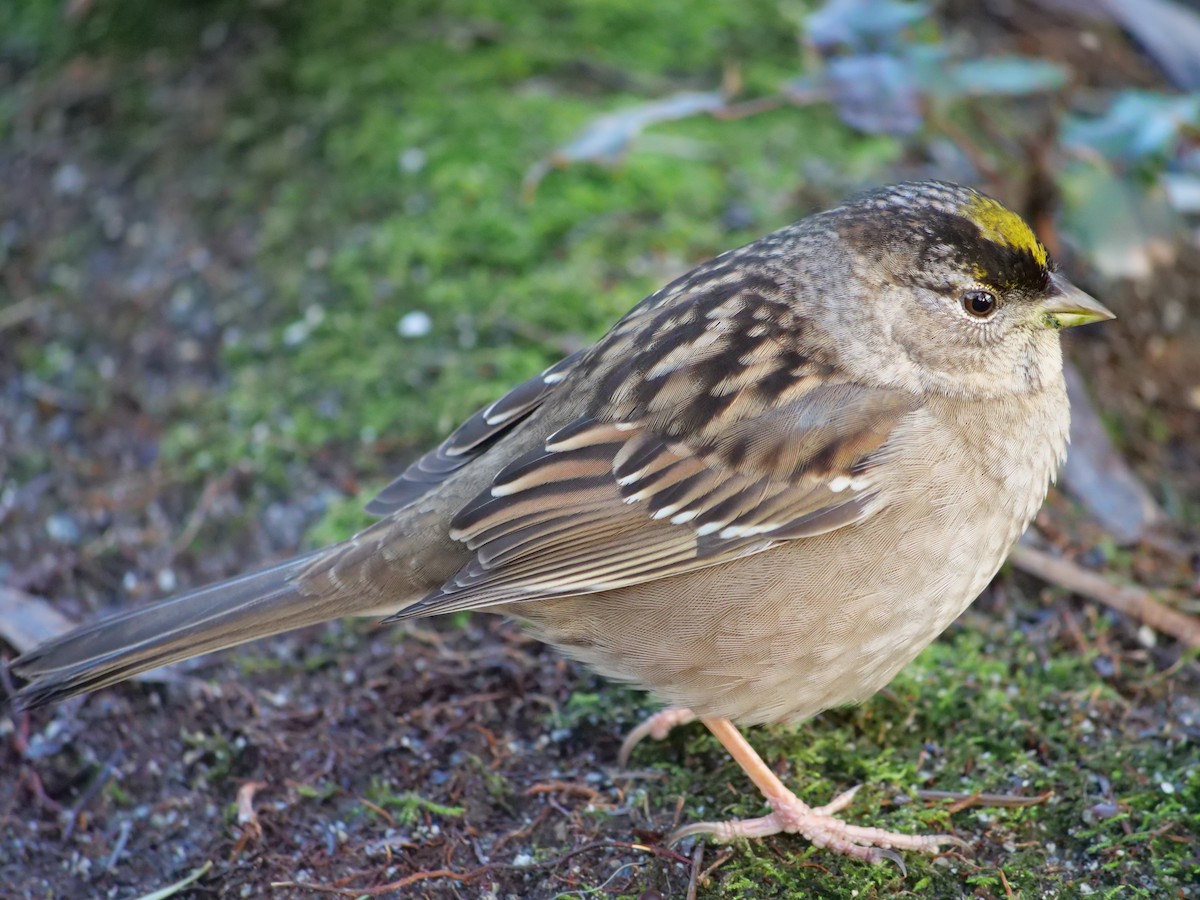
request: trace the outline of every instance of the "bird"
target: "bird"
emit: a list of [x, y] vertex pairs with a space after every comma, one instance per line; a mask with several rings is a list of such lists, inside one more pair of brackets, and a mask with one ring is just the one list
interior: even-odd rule
[[830, 708], [862, 702], [883, 687], [983, 591], [1038, 510], [1066, 453], [1069, 419], [1060, 330], [1115, 317], [1106, 307], [1067, 280], [1023, 218], [983, 192], [947, 182], [921, 180], [878, 188], [704, 262], [643, 300], [593, 344], [547, 368], [476, 413], [392, 481], [365, 507], [378, 521], [341, 543], [72, 630], [16, 658], [10, 667], [25, 682], [12, 701], [25, 710], [114, 684], [152, 668], [346, 615], [402, 619], [476, 609], [516, 618], [536, 637], [601, 674], [648, 690], [663, 708], [631, 733], [620, 751], [623, 762], [638, 742], [697, 718], [718, 739], [760, 792], [770, 812], [758, 818], [685, 825], [671, 839], [705, 834], [721, 841], [791, 832], [833, 852], [875, 863], [962, 842], [952, 835], [908, 835], [848, 823], [838, 815], [851, 803], [854, 788], [818, 808], [804, 804], [759, 756], [739, 727], [806, 720]]

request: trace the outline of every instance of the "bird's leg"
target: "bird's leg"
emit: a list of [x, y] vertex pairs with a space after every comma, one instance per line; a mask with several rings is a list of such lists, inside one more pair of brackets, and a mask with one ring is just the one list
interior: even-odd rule
[[966, 845], [960, 839], [947, 835], [903, 835], [875, 828], [850, 825], [835, 817], [836, 813], [848, 806], [858, 788], [846, 791], [824, 806], [810, 807], [797, 798], [770, 769], [729, 719], [700, 717], [704, 724], [723, 745], [763, 794], [773, 811], [762, 818], [718, 822], [706, 822], [686, 826], [673, 833], [669, 840], [675, 841], [691, 835], [709, 834], [720, 840], [726, 841], [741, 837], [758, 838], [781, 832], [800, 834], [814, 845], [874, 863], [890, 859], [904, 868], [902, 860], [896, 850], [912, 850], [936, 854], [940, 844]]
[[633, 749], [647, 736], [657, 740], [663, 740], [673, 728], [690, 723], [697, 718], [691, 710], [684, 708], [667, 708], [656, 713], [631, 730], [623, 742], [619, 751], [618, 760], [621, 767], [626, 767]]

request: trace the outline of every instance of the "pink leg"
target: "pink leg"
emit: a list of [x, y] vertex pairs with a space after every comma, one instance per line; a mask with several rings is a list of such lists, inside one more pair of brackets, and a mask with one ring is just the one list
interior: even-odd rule
[[891, 860], [903, 867], [903, 861], [895, 849], [937, 853], [940, 844], [966, 845], [960, 839], [947, 835], [903, 835], [876, 828], [849, 825], [833, 815], [850, 804], [857, 788], [846, 791], [823, 807], [809, 807], [797, 798], [771, 770], [731, 722], [723, 718], [701, 718], [704, 723], [764, 795], [772, 809], [770, 815], [753, 819], [692, 824], [677, 830], [669, 839], [675, 841], [691, 835], [710, 834], [719, 840], [727, 841], [741, 837], [758, 838], [782, 832], [800, 834], [816, 846], [873, 863]]
[[621, 746], [618, 757], [619, 764], [623, 768], [627, 766], [631, 753], [638, 743], [647, 737], [662, 741], [673, 728], [690, 723], [696, 719], [696, 715], [686, 708], [667, 708], [655, 714], [630, 731]]

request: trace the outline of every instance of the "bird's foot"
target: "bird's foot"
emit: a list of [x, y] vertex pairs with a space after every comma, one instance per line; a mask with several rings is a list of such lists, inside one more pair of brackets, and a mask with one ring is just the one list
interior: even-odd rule
[[815, 846], [873, 863], [891, 860], [905, 872], [904, 862], [897, 850], [937, 853], [942, 844], [966, 845], [964, 841], [949, 835], [909, 835], [896, 833], [877, 828], [851, 825], [836, 817], [836, 813], [848, 806], [859, 789], [855, 787], [842, 793], [829, 803], [819, 807], [809, 807], [788, 790], [767, 798], [773, 811], [769, 815], [752, 819], [697, 823], [680, 828], [670, 836], [669, 843], [691, 836], [708, 834], [720, 841], [730, 841], [740, 838], [759, 838], [779, 833], [799, 834]]
[[700, 823], [686, 826], [674, 832], [668, 840], [675, 841], [689, 836], [707, 834], [725, 842], [739, 838], [758, 838], [782, 832], [799, 834], [818, 847], [873, 863], [889, 860], [896, 863], [903, 873], [905, 866], [898, 850], [937, 853], [941, 844], [966, 845], [964, 841], [949, 835], [903, 835], [876, 828], [850, 825], [835, 816], [851, 803], [858, 787], [846, 791], [824, 806], [810, 807], [795, 796], [772, 771], [728, 718], [702, 717], [702, 721], [759, 789], [773, 810], [769, 815], [753, 819]]
[[690, 723], [696, 719], [696, 715], [690, 710], [685, 708], [667, 708], [653, 715], [631, 730], [623, 742], [619, 751], [618, 760], [621, 767], [626, 767], [633, 749], [643, 740], [648, 737], [658, 740], [663, 740], [673, 728]]

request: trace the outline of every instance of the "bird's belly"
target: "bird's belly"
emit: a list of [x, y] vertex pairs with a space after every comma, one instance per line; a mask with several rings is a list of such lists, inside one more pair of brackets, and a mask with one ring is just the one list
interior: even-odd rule
[[831, 707], [864, 700], [887, 683], [958, 616], [990, 581], [1041, 501], [1046, 481], [1039, 486], [1021, 485], [1012, 492], [1000, 488], [972, 504], [967, 498], [981, 492], [960, 490], [944, 481], [923, 487], [923, 501], [894, 504], [859, 524], [822, 536], [791, 542], [754, 556], [647, 585], [588, 596], [521, 603], [507, 610], [529, 622], [536, 635], [604, 674], [648, 689], [667, 705], [688, 707], [700, 714], [725, 716], [745, 724], [803, 719]]

